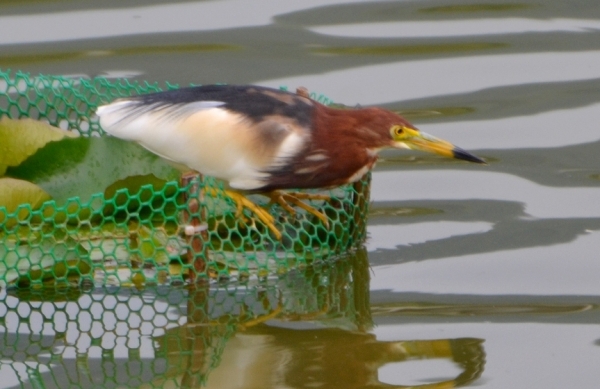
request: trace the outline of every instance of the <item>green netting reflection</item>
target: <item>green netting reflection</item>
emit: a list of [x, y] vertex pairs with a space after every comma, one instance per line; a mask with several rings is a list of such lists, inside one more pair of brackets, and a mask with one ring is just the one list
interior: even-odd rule
[[[481, 339], [468, 338], [440, 339], [379, 340], [369, 331], [372, 327], [369, 285], [370, 268], [365, 250], [358, 250], [355, 254], [263, 279], [256, 279], [246, 282], [203, 282], [186, 286], [155, 286], [142, 289], [104, 286], [95, 288], [16, 288], [0, 290], [0, 377], [7, 387], [34, 388], [322, 388], [416, 388], [378, 382], [379, 367], [404, 361], [425, 362], [420, 368], [429, 371], [429, 377], [440, 377], [438, 364], [427, 364], [427, 359], [445, 360], [456, 365], [460, 373], [453, 378], [436, 378], [434, 383], [423, 384], [420, 388], [452, 388], [470, 383], [482, 374], [485, 364], [485, 353]], [[418, 308], [428, 309], [417, 301], [406, 303]]]
[[[235, 343], [257, 331], [269, 320], [288, 322], [310, 320], [348, 331], [364, 331], [372, 326], [369, 310], [369, 271], [366, 253], [362, 250], [356, 255], [261, 280], [247, 282], [201, 283], [185, 287], [159, 286], [142, 289], [114, 287], [18, 289], [0, 290], [0, 377], [18, 377], [24, 387], [66, 388], [113, 387], [137, 387], [150, 388], [183, 387], [195, 388], [205, 384], [215, 368], [221, 365], [225, 370], [239, 367], [223, 357], [225, 345], [236, 348]], [[250, 372], [263, 362], [260, 355], [252, 357], [256, 365], [248, 367]], [[253, 338], [259, 340], [264, 337], [257, 333]]]
[[[152, 184], [142, 185], [137, 192], [122, 188], [109, 197], [99, 193], [86, 200], [74, 197], [63, 204], [50, 201], [34, 209], [26, 203], [12, 212], [0, 206], [0, 285], [32, 286], [84, 284], [134, 286], [161, 284], [177, 284], [208, 277], [219, 279], [243, 279], [254, 275], [263, 276], [285, 272], [293, 268], [301, 268], [314, 261], [334, 258], [359, 247], [364, 239], [369, 196], [370, 175], [366, 175], [360, 182], [325, 192], [331, 200], [310, 200], [309, 204], [330, 218], [328, 227], [300, 209], [292, 216], [277, 205], [269, 205], [263, 197], [257, 195], [254, 201], [269, 208], [283, 237], [278, 241], [261, 223], [255, 223], [250, 215], [238, 216], [233, 202], [225, 196], [220, 183], [209, 177], [192, 179], [189, 183], [169, 182], [161, 186]], [[170, 84], [163, 85], [131, 82], [127, 80], [88, 79], [47, 76], [31, 77], [25, 73], [0, 73], [0, 117], [38, 119], [86, 137], [104, 136], [94, 113], [97, 106], [120, 97], [178, 87]], [[196, 235], [184, 235], [185, 226], [194, 224], [198, 226]], [[198, 196], [202, 199], [197, 209], [193, 207]], [[311, 96], [327, 103], [323, 96]]]

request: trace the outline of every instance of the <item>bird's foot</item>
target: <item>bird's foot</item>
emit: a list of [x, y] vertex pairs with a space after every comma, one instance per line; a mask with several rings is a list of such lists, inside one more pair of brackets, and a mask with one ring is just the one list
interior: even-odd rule
[[[281, 240], [282, 234], [275, 225], [275, 218], [265, 209], [254, 203], [243, 194], [232, 190], [222, 190], [214, 188], [207, 189], [209, 194], [215, 197], [224, 194], [233, 200], [236, 204], [236, 212], [235, 217], [240, 219], [246, 223], [248, 222], [244, 215], [244, 210], [247, 209], [256, 215], [256, 216], [273, 234], [277, 240]], [[329, 196], [320, 194], [298, 193], [289, 193], [281, 191], [275, 191], [263, 194], [271, 199], [271, 203], [278, 204], [289, 213], [293, 215], [296, 213], [292, 205], [296, 206], [313, 215], [323, 222], [326, 227], [329, 227], [329, 222], [327, 217], [322, 213], [313, 207], [303, 202], [302, 200], [317, 200], [326, 201], [331, 200]]]
[[282, 313], [283, 309], [283, 304], [280, 297], [280, 300], [276, 308], [267, 314], [261, 315], [245, 322], [237, 325], [238, 330], [246, 330], [251, 327], [256, 326], [265, 322], [276, 318]]
[[276, 239], [280, 240], [282, 236], [281, 232], [276, 227], [274, 217], [268, 213], [268, 211], [257, 205], [244, 195], [238, 192], [229, 190], [219, 190], [212, 188], [208, 189], [209, 193], [214, 196], [218, 196], [220, 191], [230, 198], [236, 203], [236, 218], [240, 218], [246, 222], [243, 213], [244, 209], [248, 209], [257, 216], [260, 221], [273, 233]]
[[277, 203], [288, 212], [293, 215], [297, 212], [290, 206], [290, 203], [303, 209], [309, 213], [315, 216], [322, 221], [325, 226], [329, 227], [328, 218], [322, 213], [313, 207], [300, 200], [306, 199], [315, 200], [330, 200], [330, 197], [325, 195], [302, 193], [289, 193], [281, 191], [274, 191], [264, 194], [271, 199], [271, 203]]

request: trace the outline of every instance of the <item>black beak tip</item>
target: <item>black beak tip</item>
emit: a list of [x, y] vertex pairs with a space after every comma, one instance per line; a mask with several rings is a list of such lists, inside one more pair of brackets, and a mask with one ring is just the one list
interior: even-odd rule
[[471, 162], [483, 164], [487, 164], [486, 161], [460, 148], [456, 147], [452, 150], [454, 158]]

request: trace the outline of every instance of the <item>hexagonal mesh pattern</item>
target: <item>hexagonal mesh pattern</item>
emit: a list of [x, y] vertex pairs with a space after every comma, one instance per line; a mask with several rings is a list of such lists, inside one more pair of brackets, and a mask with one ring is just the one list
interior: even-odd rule
[[[372, 326], [369, 304], [369, 268], [365, 250], [360, 250], [337, 261], [332, 261], [260, 280], [224, 283], [206, 282], [185, 286], [152, 286], [141, 289], [104, 286], [84, 288], [22, 288], [0, 289], [0, 374], [6, 387], [47, 388], [198, 388], [212, 381], [211, 387], [233, 387], [231, 382], [219, 382], [223, 378], [214, 370], [218, 367], [225, 372], [237, 371], [246, 383], [243, 387], [267, 387], [253, 383], [270, 379], [261, 367], [265, 362], [261, 348], [266, 346], [296, 353], [302, 352], [296, 344], [288, 345], [290, 336], [306, 331], [283, 330], [281, 336], [264, 334], [266, 321], [276, 319], [282, 322], [309, 320], [348, 330], [348, 337], [372, 338], [361, 332]], [[304, 366], [300, 364], [286, 373], [285, 381], [292, 380]], [[230, 356], [242, 351], [247, 363]], [[312, 353], [303, 357], [313, 362]]]
[[[34, 210], [28, 203], [11, 212], [0, 206], [0, 285], [38, 286], [46, 284], [147, 285], [182, 283], [200, 278], [245, 278], [253, 275], [264, 276], [304, 266], [313, 261], [333, 258], [358, 247], [364, 240], [369, 194], [370, 175], [366, 175], [360, 182], [324, 192], [330, 199], [310, 199], [305, 202], [328, 217], [328, 225], [300, 208], [292, 214], [259, 195], [251, 196], [252, 200], [269, 211], [283, 237], [278, 238], [246, 210], [240, 213], [232, 199], [225, 194], [221, 183], [209, 177], [196, 177], [182, 183], [170, 182], [163, 186], [144, 185], [134, 194], [123, 188], [108, 199], [98, 193], [85, 202], [75, 196], [62, 205], [50, 200]], [[104, 135], [94, 112], [97, 107], [116, 98], [178, 87], [167, 83], [163, 88], [157, 84], [135, 83], [125, 80], [112, 81], [102, 78], [76, 79], [48, 76], [31, 77], [22, 73], [0, 73], [0, 117], [38, 119], [86, 137]], [[323, 96], [310, 96], [328, 104]]]

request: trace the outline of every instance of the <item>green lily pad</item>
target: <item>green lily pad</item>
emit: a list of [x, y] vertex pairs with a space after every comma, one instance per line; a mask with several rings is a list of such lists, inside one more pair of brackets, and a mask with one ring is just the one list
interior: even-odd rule
[[[81, 203], [87, 202], [92, 194], [104, 192], [109, 186], [113, 192], [115, 182], [122, 180], [122, 187], [128, 187], [128, 177], [136, 177], [140, 175], [152, 175], [164, 181], [176, 179], [181, 174], [163, 160], [136, 144], [111, 137], [98, 137], [86, 138], [70, 138], [48, 144], [17, 167], [9, 167], [6, 174], [12, 177], [18, 178], [35, 183], [45, 190], [60, 205], [64, 204], [68, 198], [78, 197]], [[131, 187], [139, 187], [138, 180], [134, 178]]]
[[0, 267], [0, 286], [15, 282], [23, 286], [28, 286], [31, 281], [39, 281], [53, 283], [56, 278], [62, 278], [70, 276], [78, 276], [89, 274], [92, 266], [86, 258], [86, 252], [76, 241], [71, 239], [58, 244], [54, 238], [46, 238], [35, 242], [35, 245], [20, 245], [8, 242], [0, 246]]
[[[4, 177], [0, 179], [0, 207], [6, 207], [6, 213], [13, 213], [20, 204], [30, 204], [30, 209], [37, 209], [42, 203], [51, 199], [50, 195], [38, 186], [29, 182], [12, 178]], [[19, 219], [23, 219], [27, 217], [29, 210], [25, 209], [21, 209], [18, 216]], [[3, 211], [0, 211], [0, 223], [4, 222], [6, 215]]]
[[67, 137], [76, 137], [77, 134], [54, 127], [46, 123], [30, 119], [15, 120], [4, 117], [0, 121], [0, 175], [4, 174], [8, 166], [17, 166], [50, 142], [57, 141]]
[[150, 190], [140, 191], [142, 187], [151, 185], [153, 191], [158, 191], [162, 189], [166, 182], [166, 178], [164, 179], [159, 178], [152, 174], [148, 174], [144, 175], [133, 175], [117, 181], [113, 183], [105, 189], [104, 194], [105, 198], [109, 199], [115, 197], [118, 191], [126, 187], [131, 194], [139, 192], [139, 197], [141, 201], [146, 201], [150, 200], [151, 194]]

